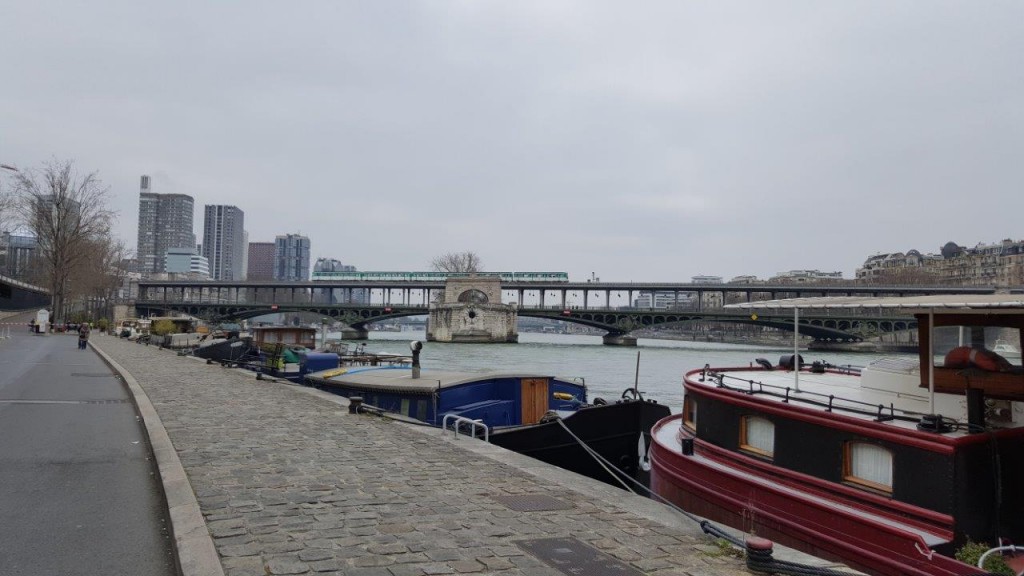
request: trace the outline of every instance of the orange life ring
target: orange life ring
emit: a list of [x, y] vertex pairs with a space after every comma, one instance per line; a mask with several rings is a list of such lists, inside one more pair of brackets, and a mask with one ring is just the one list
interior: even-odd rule
[[993, 351], [982, 348], [974, 348], [967, 346], [962, 346], [953, 349], [945, 356], [944, 367], [951, 368], [965, 368], [973, 366], [989, 371], [998, 372], [1010, 371], [1013, 366], [1008, 360]]

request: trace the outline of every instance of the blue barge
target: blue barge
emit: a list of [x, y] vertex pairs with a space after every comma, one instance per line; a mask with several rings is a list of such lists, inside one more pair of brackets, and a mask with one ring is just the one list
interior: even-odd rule
[[[585, 383], [569, 379], [530, 373], [468, 373], [425, 370], [420, 373], [417, 367], [344, 367], [306, 374], [305, 384], [347, 397], [361, 397], [363, 403], [385, 413], [400, 415], [429, 425], [440, 426], [454, 418], [475, 421], [486, 426], [489, 442], [610, 484], [632, 489], [634, 482], [648, 486], [649, 475], [646, 469], [646, 447], [651, 444], [650, 431], [656, 422], [670, 414], [669, 407], [640, 398], [638, 394], [611, 403], [598, 399], [588, 404]], [[599, 463], [591, 454], [591, 450], [597, 452], [611, 467]]]

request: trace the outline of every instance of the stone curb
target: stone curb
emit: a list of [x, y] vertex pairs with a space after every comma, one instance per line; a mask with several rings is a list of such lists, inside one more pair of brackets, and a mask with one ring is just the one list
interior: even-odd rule
[[133, 376], [96, 345], [94, 340], [90, 339], [91, 347], [124, 381], [145, 427], [156, 462], [169, 512], [171, 533], [174, 539], [177, 565], [180, 576], [224, 576], [224, 570], [194, 493], [180, 460], [163, 424], [147, 395]]

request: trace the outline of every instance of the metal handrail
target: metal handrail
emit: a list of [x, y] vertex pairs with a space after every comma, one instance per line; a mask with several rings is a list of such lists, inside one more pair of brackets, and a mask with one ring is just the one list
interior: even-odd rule
[[[865, 415], [875, 416], [877, 421], [900, 420], [913, 422], [926, 414], [909, 410], [895, 408], [893, 404], [886, 405], [869, 403], [853, 399], [836, 396], [831, 394], [827, 395], [808, 391], [801, 391], [799, 396], [790, 394], [791, 388], [778, 386], [707, 370], [704, 377], [710, 379], [718, 387], [748, 394], [762, 394], [784, 398], [786, 403], [794, 401], [821, 407], [830, 413], [838, 410]], [[733, 380], [746, 385], [746, 387], [729, 386], [725, 383], [725, 379]], [[821, 397], [820, 401], [807, 398], [807, 396]], [[882, 413], [888, 411], [888, 416]]]
[[442, 434], [447, 430], [449, 419], [454, 419], [455, 426], [453, 426], [453, 436], [456, 440], [459, 434], [458, 432], [460, 424], [465, 424], [471, 427], [471, 435], [475, 440], [476, 436], [476, 428], [479, 427], [483, 429], [483, 440], [489, 443], [489, 427], [480, 420], [475, 420], [453, 414], [446, 414], [442, 421]]

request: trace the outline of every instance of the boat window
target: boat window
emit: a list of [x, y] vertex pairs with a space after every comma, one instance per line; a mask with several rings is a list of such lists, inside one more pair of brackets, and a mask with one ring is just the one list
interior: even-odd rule
[[1009, 371], [1014, 367], [1021, 366], [1020, 332], [1015, 328], [995, 326], [981, 326], [954, 325], [950, 326], [937, 326], [933, 332], [933, 341], [934, 363], [935, 367], [958, 368], [974, 367], [992, 371]]
[[845, 481], [888, 493], [892, 493], [893, 475], [893, 459], [892, 454], [889, 450], [878, 445], [864, 442], [847, 442], [845, 446], [843, 478]]
[[697, 411], [697, 403], [693, 398], [688, 395], [684, 397], [684, 406], [683, 411], [684, 421], [684, 425], [691, 430], [696, 431]]
[[741, 419], [740, 444], [741, 449], [761, 456], [772, 457], [774, 453], [774, 424], [765, 418], [754, 416], [746, 416]]

